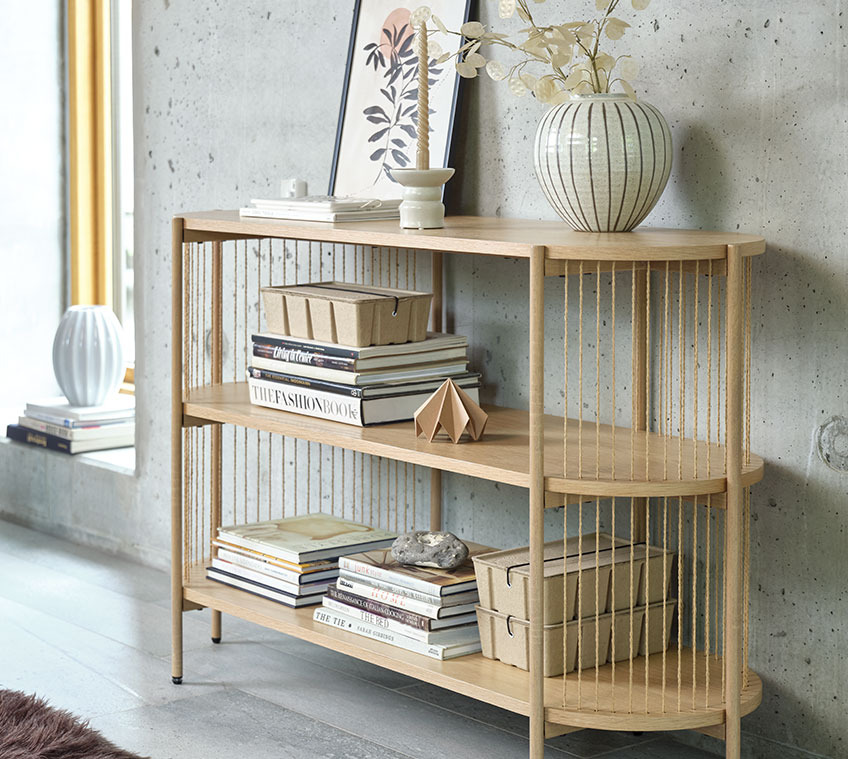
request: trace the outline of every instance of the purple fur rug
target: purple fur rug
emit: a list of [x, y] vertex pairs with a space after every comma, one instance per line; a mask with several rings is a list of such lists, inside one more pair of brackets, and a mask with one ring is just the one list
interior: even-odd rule
[[142, 759], [136, 755], [119, 749], [82, 721], [68, 712], [51, 707], [43, 699], [20, 692], [0, 689], [0, 759]]

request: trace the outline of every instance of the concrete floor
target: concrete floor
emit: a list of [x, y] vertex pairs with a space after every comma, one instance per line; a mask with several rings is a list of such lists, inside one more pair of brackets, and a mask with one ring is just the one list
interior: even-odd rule
[[[226, 616], [223, 643], [215, 647], [209, 640], [208, 612], [193, 612], [185, 616], [185, 682], [180, 687], [170, 684], [168, 579], [165, 574], [0, 520], [0, 686], [38, 693], [53, 704], [90, 719], [93, 726], [122, 747], [157, 758], [178, 756], [182, 759], [245, 756], [250, 757], [392, 759], [403, 757], [460, 757], [464, 759], [512, 759], [526, 755], [526, 719], [385, 670]], [[549, 741], [546, 757], [606, 757], [617, 759], [706, 759], [712, 755], [661, 736], [584, 731]]]

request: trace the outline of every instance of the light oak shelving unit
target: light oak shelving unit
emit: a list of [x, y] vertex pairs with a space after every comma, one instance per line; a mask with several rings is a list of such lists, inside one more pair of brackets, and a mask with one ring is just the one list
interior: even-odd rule
[[[173, 222], [172, 463], [173, 679], [182, 680], [182, 612], [203, 607], [213, 609], [212, 638], [220, 641], [222, 611], [530, 717], [530, 757], [542, 757], [544, 738], [577, 729], [646, 730], [694, 729], [725, 739], [728, 758], [740, 756], [740, 718], [760, 705], [763, 684], [747, 666], [749, 530], [749, 487], [763, 477], [763, 460], [750, 452], [750, 323], [751, 259], [766, 249], [762, 237], [699, 231], [640, 229], [630, 233], [592, 234], [572, 232], [560, 223], [469, 217], [447, 218], [444, 230], [401, 231], [395, 222], [328, 224], [240, 218], [236, 211], [180, 214]], [[313, 280], [328, 271], [333, 278], [410, 287], [427, 272], [434, 290], [433, 329], [442, 328], [442, 254], [519, 258], [527, 264], [529, 410], [488, 406], [489, 422], [483, 440], [472, 443], [427, 442], [414, 436], [411, 422], [360, 428], [253, 406], [240, 373], [253, 323], [258, 324], [260, 284]], [[440, 662], [313, 622], [311, 607], [296, 610], [204, 578], [215, 532], [220, 523], [283, 515], [312, 507], [401, 529], [441, 528], [441, 471], [457, 473], [527, 489], [531, 559], [530, 673], [476, 655]], [[558, 538], [603, 529], [678, 553], [668, 592], [678, 600], [669, 651], [640, 657], [632, 635], [627, 658], [553, 678], [542, 677], [542, 552], [545, 509], [558, 509], [564, 516]], [[562, 371], [545, 374], [544, 278], [562, 278], [563, 317], [548, 328], [563, 334]], [[563, 389], [566, 418], [544, 414], [544, 384]], [[422, 468], [429, 468], [429, 509], [415, 510]], [[313, 500], [311, 478], [331, 487]]]

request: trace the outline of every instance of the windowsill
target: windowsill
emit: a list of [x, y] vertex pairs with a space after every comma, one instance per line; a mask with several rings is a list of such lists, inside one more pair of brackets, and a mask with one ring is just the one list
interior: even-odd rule
[[22, 449], [29, 449], [36, 455], [54, 455], [65, 459], [69, 459], [87, 466], [94, 466], [134, 477], [136, 470], [136, 453], [134, 447], [129, 447], [90, 452], [71, 455], [57, 451], [52, 451], [27, 444], [15, 442], [4, 436], [0, 436], [0, 445], [12, 445]]

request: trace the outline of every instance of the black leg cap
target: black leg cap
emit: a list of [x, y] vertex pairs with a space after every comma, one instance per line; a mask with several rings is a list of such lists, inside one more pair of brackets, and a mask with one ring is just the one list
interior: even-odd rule
[[183, 680], [182, 676], [172, 676], [172, 683], [176, 685], [181, 685]]
[[220, 644], [221, 640], [221, 637], [212, 637], [211, 640], [213, 644]]

